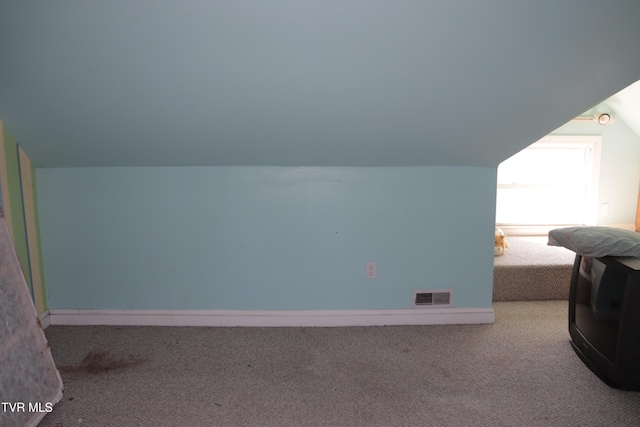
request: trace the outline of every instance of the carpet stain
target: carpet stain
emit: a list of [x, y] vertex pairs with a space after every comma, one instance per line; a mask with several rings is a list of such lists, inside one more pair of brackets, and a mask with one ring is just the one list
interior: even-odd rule
[[86, 373], [95, 374], [107, 372], [115, 370], [130, 368], [140, 365], [144, 360], [138, 357], [132, 355], [122, 356], [117, 356], [111, 355], [107, 352], [89, 352], [82, 360], [79, 364], [68, 366], [60, 366], [59, 369], [62, 373]]

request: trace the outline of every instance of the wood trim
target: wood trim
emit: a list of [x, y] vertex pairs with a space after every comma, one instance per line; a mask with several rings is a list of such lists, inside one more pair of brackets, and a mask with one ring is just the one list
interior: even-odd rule
[[635, 230], [636, 232], [640, 232], [640, 192], [639, 190], [638, 201], [636, 217], [635, 226]]

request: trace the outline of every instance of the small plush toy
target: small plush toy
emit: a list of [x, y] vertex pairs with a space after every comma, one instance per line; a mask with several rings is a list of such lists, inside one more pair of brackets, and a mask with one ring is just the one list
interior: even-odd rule
[[495, 230], [494, 256], [499, 256], [503, 255], [506, 248], [508, 248], [508, 243], [506, 240], [506, 235], [501, 229], [496, 227]]

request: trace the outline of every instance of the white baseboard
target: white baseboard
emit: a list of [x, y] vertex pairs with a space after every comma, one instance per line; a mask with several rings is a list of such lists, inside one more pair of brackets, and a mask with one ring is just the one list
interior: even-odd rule
[[48, 321], [50, 325], [97, 325], [140, 326], [180, 326], [243, 327], [325, 327], [358, 326], [417, 325], [470, 324], [495, 323], [495, 311], [490, 308], [439, 308], [384, 310], [335, 310], [283, 311], [223, 310], [49, 310]]
[[44, 329], [48, 328], [51, 325], [50, 320], [50, 314], [48, 310], [39, 315], [39, 319], [42, 327]]

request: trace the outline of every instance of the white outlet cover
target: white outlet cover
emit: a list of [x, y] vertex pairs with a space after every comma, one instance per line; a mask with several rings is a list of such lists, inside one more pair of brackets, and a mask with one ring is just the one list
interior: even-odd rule
[[366, 266], [366, 277], [369, 279], [375, 279], [377, 275], [377, 267], [375, 262], [368, 262]]

